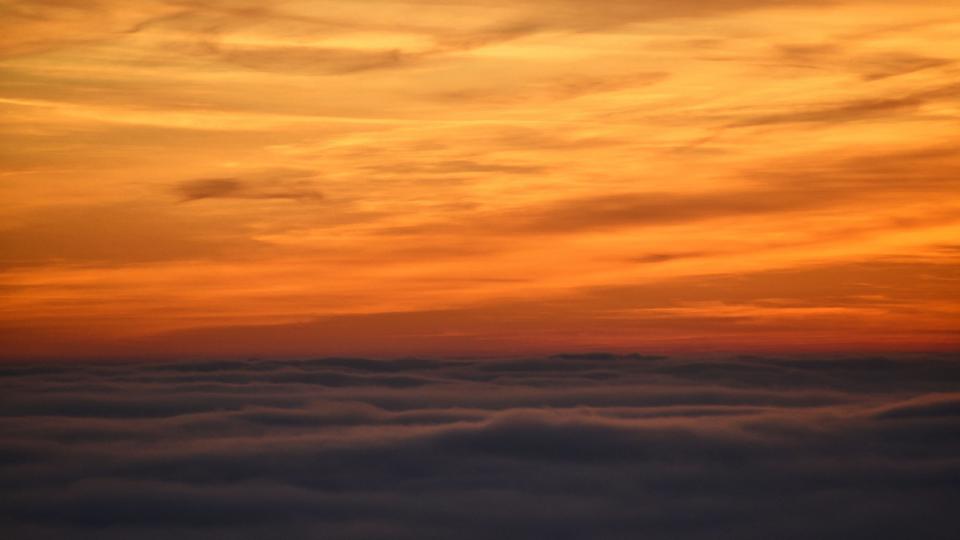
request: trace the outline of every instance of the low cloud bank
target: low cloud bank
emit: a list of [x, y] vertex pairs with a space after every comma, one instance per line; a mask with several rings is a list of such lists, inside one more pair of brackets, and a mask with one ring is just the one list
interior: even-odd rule
[[741, 358], [718, 360], [676, 359], [642, 355], [574, 354], [509, 360], [339, 359], [66, 365], [8, 365], [0, 367], [0, 492], [0, 526], [8, 538], [54, 539], [271, 538], [394, 539], [452, 538], [769, 539], [953, 539], [960, 526], [955, 510], [960, 495], [960, 361], [949, 357], [809, 359]]

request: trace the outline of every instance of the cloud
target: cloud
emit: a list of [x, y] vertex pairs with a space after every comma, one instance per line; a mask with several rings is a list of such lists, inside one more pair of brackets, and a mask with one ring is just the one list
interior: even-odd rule
[[396, 67], [417, 57], [419, 55], [408, 54], [396, 49], [368, 51], [349, 49], [293, 47], [263, 47], [254, 49], [230, 48], [210, 44], [207, 48], [221, 60], [247, 68], [273, 72], [294, 72], [304, 74], [314, 73], [336, 75]]
[[[608, 0], [586, 4], [572, 0], [545, 0], [526, 5], [496, 0], [469, 3], [426, 0], [402, 0], [377, 2], [379, 17], [371, 19], [363, 12], [324, 2], [312, 7], [284, 1], [268, 8], [256, 2], [222, 2], [207, 0], [152, 0], [133, 6], [113, 0], [93, 2], [34, 2], [28, 7], [16, 5], [5, 8], [19, 23], [0, 44], [0, 56], [41, 53], [75, 45], [108, 41], [124, 35], [155, 33], [165, 45], [256, 71], [313, 75], [339, 75], [402, 67], [544, 32], [567, 31], [600, 31], [636, 22], [712, 17], [759, 9], [830, 4], [828, 0], [732, 0], [667, 2], [663, 1], [627, 2]], [[421, 35], [428, 44], [418, 47], [357, 48], [306, 44], [312, 37], [383, 31], [398, 31]], [[412, 24], [404, 14], [418, 11], [447, 14], [428, 23]], [[237, 43], [230, 37], [253, 31], [268, 39], [258, 43]], [[462, 22], [456, 30], [449, 29], [451, 18]]]
[[956, 60], [904, 53], [891, 53], [891, 54], [871, 56], [857, 59], [864, 69], [862, 77], [868, 81], [874, 81], [911, 74], [921, 71], [954, 65]]
[[[226, 220], [212, 225], [197, 217], [174, 212], [169, 208], [151, 201], [131, 200], [124, 203], [53, 205], [27, 212], [15, 227], [0, 231], [0, 266], [23, 266], [47, 263], [88, 264], [92, 262], [111, 263], [131, 263], [216, 257], [232, 252], [257, 249], [257, 242], [238, 236], [236, 224]], [[195, 234], [201, 222], [206, 229], [203, 235]]]
[[741, 127], [796, 123], [837, 123], [866, 120], [880, 118], [896, 113], [911, 112], [929, 103], [945, 100], [953, 102], [960, 91], [960, 85], [951, 84], [914, 92], [905, 96], [870, 99], [857, 99], [846, 102], [781, 113], [758, 115], [734, 122], [730, 127]]
[[634, 227], [656, 226], [744, 216], [770, 214], [808, 209], [838, 203], [840, 199], [824, 199], [819, 193], [795, 189], [788, 186], [781, 189], [758, 188], [714, 193], [680, 194], [674, 193], [625, 193], [577, 198], [550, 202], [528, 207], [476, 215], [471, 219], [445, 225], [433, 224], [385, 229], [382, 233], [393, 235], [413, 235], [442, 230], [478, 231], [484, 234], [564, 234]]
[[671, 73], [660, 71], [647, 71], [627, 74], [619, 73], [594, 76], [582, 74], [568, 75], [554, 79], [507, 86], [499, 84], [486, 87], [474, 85], [465, 89], [440, 92], [432, 95], [435, 99], [453, 104], [484, 103], [515, 106], [524, 104], [562, 101], [612, 92], [631, 90], [656, 84], [669, 78]]
[[[745, 188], [691, 193], [665, 192], [630, 192], [586, 196], [534, 203], [502, 210], [480, 211], [450, 221], [385, 228], [379, 233], [389, 235], [470, 234], [480, 236], [554, 235], [685, 224], [714, 220], [782, 215], [810, 211], [831, 211], [844, 208], [860, 208], [893, 197], [901, 201], [906, 181], [913, 192], [948, 192], [960, 168], [960, 161], [951, 146], [932, 146], [920, 149], [847, 155], [806, 157], [759, 170], [744, 170], [738, 174], [751, 183]], [[867, 107], [845, 107], [828, 112], [780, 116], [753, 120], [754, 125], [770, 122], [827, 121], [856, 116], [867, 110], [884, 110], [886, 105], [873, 104]], [[922, 226], [927, 219], [946, 223], [957, 220], [957, 213], [946, 209], [943, 213], [912, 221], [908, 218], [889, 220], [888, 227], [894, 229]], [[702, 256], [709, 252], [655, 253], [628, 259], [633, 262], [652, 263]], [[837, 238], [838, 231], [831, 231], [832, 238]]]
[[[831, 5], [831, 0], [718, 0], [710, 2], [691, 0], [670, 1], [666, 0], [651, 0], [640, 2], [627, 2], [619, 0], [602, 0], [587, 4], [574, 0], [544, 0], [536, 3], [529, 11], [522, 11], [515, 17], [533, 29], [595, 30], [620, 26], [630, 23], [674, 19], [713, 17], [745, 11], [808, 5]], [[502, 0], [485, 0], [479, 4], [493, 6], [516, 5]]]
[[422, 163], [401, 163], [385, 165], [379, 164], [367, 166], [369, 170], [381, 173], [406, 174], [430, 174], [445, 175], [489, 173], [510, 174], [535, 174], [542, 173], [548, 170], [547, 166], [537, 165], [486, 163], [462, 159]]
[[176, 185], [174, 190], [182, 202], [188, 202], [212, 199], [246, 199], [308, 201], [315, 201], [323, 199], [323, 195], [316, 189], [312, 173], [301, 171], [281, 171], [269, 171], [244, 177], [203, 178], [183, 181]]
[[918, 419], [924, 419], [953, 421], [960, 416], [960, 394], [934, 394], [896, 404], [886, 408], [877, 413], [876, 418], [883, 420]]
[[858, 54], [850, 51], [863, 38], [849, 37], [839, 42], [815, 44], [800, 44], [782, 45], [777, 47], [776, 61], [778, 65], [837, 71], [849, 71], [857, 74], [865, 81], [877, 81], [889, 78], [912, 74], [921, 71], [949, 66], [955, 63], [953, 59], [918, 54], [914, 53], [893, 51], [867, 54]]
[[243, 183], [236, 179], [228, 178], [213, 178], [211, 179], [204, 179], [192, 180], [181, 183], [178, 187], [178, 190], [182, 195], [185, 201], [189, 201], [201, 199], [229, 197], [234, 196], [242, 191], [243, 187]]
[[[956, 524], [948, 508], [957, 494], [955, 454], [958, 450], [955, 385], [960, 378], [954, 357], [688, 359], [590, 353], [555, 357], [508, 360], [376, 360], [341, 358], [281, 361], [201, 361], [189, 363], [9, 364], [0, 371], [0, 386], [7, 401], [0, 419], [0, 489], [5, 501], [0, 513], [5, 532], [43, 538], [271, 538], [469, 538], [509, 537], [715, 539], [718, 525], [736, 538], [897, 538], [908, 532], [946, 540]], [[374, 387], [347, 389], [315, 386], [310, 375], [379, 377], [382, 372], [432, 380], [430, 388]], [[593, 378], [594, 369], [610, 371], [612, 378]], [[709, 394], [728, 396], [721, 401], [701, 398]]]
[[653, 264], [693, 258], [700, 258], [711, 254], [708, 252], [680, 252], [678, 253], [649, 253], [633, 257], [629, 259], [632, 262], [644, 264]]
[[801, 192], [777, 192], [762, 190], [736, 191], [723, 193], [686, 195], [665, 193], [649, 193], [623, 194], [562, 201], [547, 207], [538, 212], [529, 212], [526, 217], [515, 220], [515, 227], [521, 231], [542, 232], [561, 232], [696, 221], [707, 219], [785, 211], [817, 204], [816, 198]]
[[54, 51], [64, 47], [94, 43], [115, 37], [119, 33], [149, 17], [157, 16], [168, 9], [162, 1], [146, 0], [135, 5], [107, 0], [80, 1], [76, 0], [38, 0], [27, 2], [4, 2], [0, 7], [3, 30], [0, 34], [0, 58], [10, 58]]

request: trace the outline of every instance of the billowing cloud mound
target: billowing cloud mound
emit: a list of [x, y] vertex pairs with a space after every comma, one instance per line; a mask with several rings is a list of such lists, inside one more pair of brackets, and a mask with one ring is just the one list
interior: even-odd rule
[[701, 360], [592, 354], [495, 361], [330, 359], [281, 361], [6, 366], [0, 372], [2, 442], [0, 446], [0, 524], [7, 538], [187, 539], [230, 538], [420, 539], [429, 538], [772, 539], [949, 539], [960, 526], [955, 510], [960, 494], [960, 365], [952, 358], [792, 360], [752, 358]]

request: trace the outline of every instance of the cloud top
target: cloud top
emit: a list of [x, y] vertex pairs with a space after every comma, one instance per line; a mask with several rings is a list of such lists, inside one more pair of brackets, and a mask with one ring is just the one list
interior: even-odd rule
[[0, 372], [3, 392], [0, 486], [5, 500], [0, 516], [5, 530], [17, 537], [64, 538], [271, 538], [488, 538], [494, 534], [509, 537], [715, 539], [718, 526], [735, 538], [896, 538], [911, 531], [925, 538], [947, 539], [957, 527], [951, 507], [957, 496], [958, 363], [949, 357], [780, 359], [773, 358], [703, 359], [593, 353], [507, 360], [376, 360], [341, 358], [292, 361], [217, 361], [182, 363], [6, 365]]

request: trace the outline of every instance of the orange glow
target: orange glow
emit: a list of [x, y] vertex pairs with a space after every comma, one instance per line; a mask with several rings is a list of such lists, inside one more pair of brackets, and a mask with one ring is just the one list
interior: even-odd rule
[[288, 0], [273, 2], [234, 0], [0, 2], [0, 344], [3, 358], [147, 356], [489, 354], [567, 350], [787, 350], [950, 349], [960, 344], [960, 13], [955, 0], [882, 1], [862, 0], [573, 1]]

